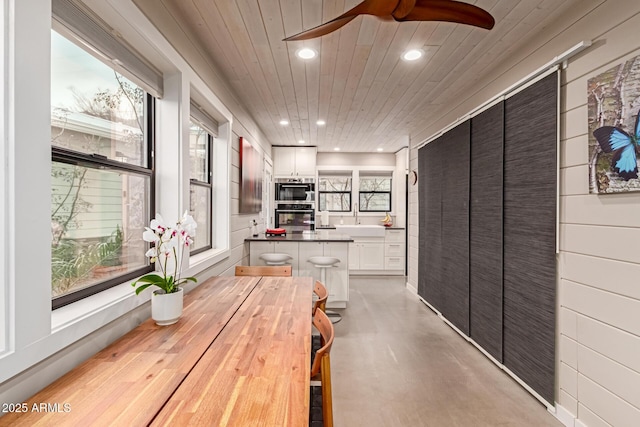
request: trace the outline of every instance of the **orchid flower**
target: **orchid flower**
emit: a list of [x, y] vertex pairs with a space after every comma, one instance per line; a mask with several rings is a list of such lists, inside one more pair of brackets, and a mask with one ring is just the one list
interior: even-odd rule
[[181, 219], [171, 226], [166, 223], [160, 214], [156, 214], [156, 218], [152, 219], [149, 227], [145, 227], [142, 237], [145, 242], [154, 244], [145, 254], [157, 266], [158, 272], [146, 275], [131, 284], [135, 287], [140, 283], [143, 283], [136, 288], [136, 295], [151, 285], [159, 286], [165, 293], [177, 292], [180, 285], [189, 281], [197, 282], [195, 277], [180, 278], [180, 271], [185, 249], [193, 245], [197, 223], [186, 210]]

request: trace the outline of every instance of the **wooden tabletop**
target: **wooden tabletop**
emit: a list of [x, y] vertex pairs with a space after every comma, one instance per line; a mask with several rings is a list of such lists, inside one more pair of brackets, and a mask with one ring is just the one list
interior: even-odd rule
[[[159, 327], [150, 319], [29, 399], [26, 403], [27, 412], [7, 414], [0, 418], [0, 426], [140, 426], [180, 414], [176, 402], [184, 401], [185, 384], [199, 384], [203, 378], [215, 378], [216, 404], [202, 406], [208, 417], [203, 425], [223, 425], [226, 418], [232, 426], [245, 413], [254, 414], [257, 408], [268, 415], [268, 425], [302, 425], [298, 412], [304, 413], [304, 421], [308, 422], [309, 351], [312, 279], [302, 278], [217, 277], [207, 281], [186, 295], [184, 312], [179, 322], [169, 326]], [[58, 412], [35, 412], [34, 405], [57, 404]], [[218, 418], [218, 424], [212, 421], [216, 407], [224, 407]], [[192, 419], [199, 419], [199, 409], [185, 418], [185, 424]], [[210, 395], [210, 386], [201, 389], [203, 399]], [[196, 407], [190, 402], [190, 412]]]
[[312, 278], [288, 277], [264, 277], [190, 374], [173, 395], [153, 422], [154, 426], [176, 425], [211, 426], [308, 426], [309, 408], [311, 309], [309, 305], [311, 300]]

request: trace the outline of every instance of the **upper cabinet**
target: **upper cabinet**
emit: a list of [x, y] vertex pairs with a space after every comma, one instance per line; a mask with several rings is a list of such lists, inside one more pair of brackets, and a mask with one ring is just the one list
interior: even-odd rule
[[272, 151], [274, 164], [273, 169], [275, 179], [276, 178], [305, 177], [315, 177], [316, 171], [316, 147], [273, 147]]

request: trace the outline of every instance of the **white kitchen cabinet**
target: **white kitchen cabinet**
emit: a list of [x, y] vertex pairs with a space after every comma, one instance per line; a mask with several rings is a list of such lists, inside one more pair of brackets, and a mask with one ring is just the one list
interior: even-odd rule
[[315, 177], [316, 169], [316, 147], [273, 147], [273, 177], [280, 178]]
[[299, 276], [309, 276], [314, 277], [319, 280], [319, 273], [312, 264], [307, 261], [310, 258], [314, 256], [324, 256], [324, 249], [323, 242], [305, 242], [299, 244]]
[[[323, 255], [328, 256], [335, 257], [341, 260], [339, 264], [326, 270], [326, 284], [328, 288], [329, 295], [327, 307], [334, 308], [346, 307], [346, 303], [349, 299], [349, 287], [348, 282], [349, 278], [348, 257], [348, 244], [337, 242], [323, 242]], [[346, 302], [342, 305], [338, 303]], [[334, 303], [331, 302], [333, 299]]]
[[360, 269], [367, 270], [384, 270], [384, 245], [377, 242], [368, 242], [366, 243], [360, 243], [360, 248], [359, 252], [360, 258]]
[[305, 242], [285, 241], [250, 241], [250, 265], [266, 265], [263, 260], [259, 258], [262, 253], [286, 253], [294, 257], [291, 261], [293, 276], [312, 277], [316, 280], [321, 280], [321, 270], [306, 260], [314, 256], [330, 256], [338, 258], [340, 262], [334, 267], [327, 267], [325, 283], [329, 293], [327, 308], [345, 308], [349, 297], [349, 243], [337, 241], [309, 241]]
[[298, 262], [299, 258], [298, 251], [298, 242], [280, 241], [252, 241], [250, 244], [250, 265], [267, 265], [264, 260], [260, 259], [260, 255], [264, 253], [285, 253], [292, 257], [292, 258], [287, 264], [292, 266], [292, 275], [298, 276]]
[[384, 268], [388, 274], [405, 274], [406, 244], [405, 233], [405, 229], [386, 229], [385, 232], [384, 255]]
[[381, 238], [354, 238], [354, 242], [349, 244], [349, 267], [352, 272], [375, 270], [376, 271], [384, 269], [384, 240]]
[[250, 265], [254, 266], [259, 265], [266, 265], [263, 260], [258, 257], [263, 253], [274, 253], [274, 241], [250, 241]]

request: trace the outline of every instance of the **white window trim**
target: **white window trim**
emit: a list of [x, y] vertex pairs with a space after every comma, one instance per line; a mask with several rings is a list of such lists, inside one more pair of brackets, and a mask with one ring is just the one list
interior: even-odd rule
[[[50, 222], [47, 213], [50, 209], [50, 148], [46, 145], [46, 153], [34, 155], [29, 145], [16, 143], [9, 167], [5, 173], [7, 178], [8, 202], [14, 212], [21, 212], [20, 216], [6, 214], [4, 230], [21, 228], [21, 242], [7, 234], [5, 253], [12, 257], [4, 275], [11, 275], [11, 289], [5, 289], [4, 295], [8, 297], [6, 317], [8, 350], [0, 354], [0, 383], [5, 382], [118, 319], [146, 303], [150, 297], [149, 292], [136, 296], [129, 281], [51, 312], [50, 277], [50, 250], [48, 245], [28, 244], [50, 233]], [[219, 173], [225, 178], [216, 194], [218, 219], [214, 221], [216, 250], [204, 252], [189, 262], [189, 274], [199, 274], [228, 256], [230, 249], [230, 166], [232, 139], [231, 129], [233, 118], [230, 111], [155, 27], [132, 2], [119, 2], [117, 11], [110, 2], [96, 2], [93, 10], [108, 21], [120, 22], [123, 36], [129, 40], [143, 39], [162, 55], [158, 60], [166, 75], [179, 73], [182, 87], [191, 85], [206, 101], [220, 123], [217, 148], [222, 159], [227, 158], [226, 166]], [[6, 64], [9, 71], [19, 63], [26, 67], [22, 74], [15, 76], [16, 83], [5, 87], [15, 87], [16, 94], [37, 92], [40, 98], [51, 91], [49, 70], [50, 56], [51, 8], [49, 2], [10, 0], [13, 26], [4, 29], [9, 44], [16, 57], [13, 64]], [[11, 104], [4, 114], [17, 115], [16, 122], [28, 116], [30, 126], [12, 126], [20, 131], [19, 140], [47, 139], [50, 132], [49, 104], [44, 103], [34, 110], [31, 96], [9, 96]], [[27, 393], [24, 399], [40, 388], [45, 380], [29, 375], [18, 388], [5, 396]], [[181, 215], [188, 203], [184, 190], [189, 184], [188, 177], [180, 179], [180, 187], [173, 205]], [[13, 188], [18, 181], [22, 185], [30, 185], [35, 181], [43, 184], [29, 190], [30, 199], [21, 198], [12, 203], [12, 198], [24, 188]], [[189, 117], [188, 89], [186, 102], [180, 102], [179, 117]], [[130, 326], [145, 320], [148, 316], [131, 316], [127, 321]], [[35, 258], [40, 260], [37, 269], [25, 261]], [[183, 142], [181, 131], [175, 129], [174, 137]], [[156, 203], [156, 210], [163, 206]], [[185, 167], [180, 166], [182, 176]], [[14, 179], [12, 173], [22, 179]]]
[[[350, 215], [354, 215], [354, 211], [359, 201], [360, 173], [363, 172], [369, 174], [373, 172], [390, 173], [392, 180], [392, 185], [397, 176], [396, 166], [353, 166], [351, 167], [342, 165], [338, 167], [323, 165], [317, 167], [317, 172], [316, 181], [317, 183], [320, 175], [329, 175], [334, 170], [338, 173], [345, 170], [352, 170], [352, 206], [351, 211], [343, 212], [329, 212], [330, 217], [345, 217]], [[392, 186], [391, 197], [391, 208], [390, 215], [396, 215], [395, 209], [399, 195], [398, 195]], [[381, 212], [358, 212], [358, 217], [380, 217]]]

